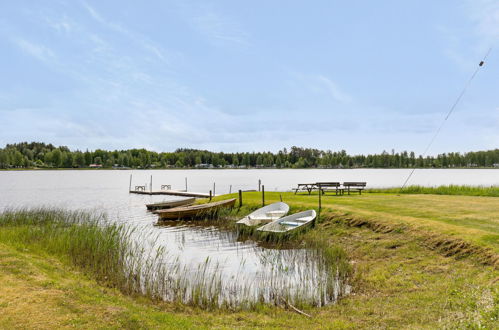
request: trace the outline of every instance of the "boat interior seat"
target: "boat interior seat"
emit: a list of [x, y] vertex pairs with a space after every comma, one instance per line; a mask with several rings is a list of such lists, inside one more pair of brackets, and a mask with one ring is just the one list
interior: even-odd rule
[[279, 223], [282, 225], [291, 226], [298, 226], [302, 224], [300, 221], [300, 223], [292, 221], [284, 221]]

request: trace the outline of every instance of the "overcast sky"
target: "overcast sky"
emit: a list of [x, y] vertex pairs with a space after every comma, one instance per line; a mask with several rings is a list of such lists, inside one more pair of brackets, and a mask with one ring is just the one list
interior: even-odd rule
[[[180, 147], [199, 148], [217, 151], [273, 151], [293, 145], [336, 150], [344, 149], [351, 153], [373, 153], [385, 150], [412, 150], [421, 153], [488, 48], [497, 45], [499, 34], [499, 1], [472, 0], [412, 1], [284, 1], [89, 1], [67, 0], [27, 1], [0, 1], [0, 145], [23, 141], [39, 141], [83, 149], [143, 147], [158, 151], [170, 151]], [[430, 152], [482, 150], [499, 147], [499, 47], [494, 49], [453, 114], [446, 123]]]

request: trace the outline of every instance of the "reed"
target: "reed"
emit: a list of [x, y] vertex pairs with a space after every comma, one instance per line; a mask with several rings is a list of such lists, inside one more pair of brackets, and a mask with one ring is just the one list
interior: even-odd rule
[[[239, 273], [228, 281], [224, 274], [222, 265], [207, 259], [196, 267], [183, 264], [178, 257], [170, 254], [153, 241], [146, 245], [140, 235], [149, 236], [134, 229], [108, 221], [104, 215], [57, 209], [39, 208], [8, 210], [0, 214], [0, 242], [26, 250], [53, 255], [69, 262], [106, 285], [117, 288], [127, 294], [139, 294], [155, 299], [186, 304], [206, 309], [228, 309], [233, 310], [256, 309], [263, 304], [280, 305], [291, 303], [302, 308], [321, 306], [333, 302], [347, 293], [348, 264], [345, 254], [339, 249], [325, 249], [317, 238], [310, 237], [300, 242], [302, 250], [290, 249], [283, 243], [274, 243], [273, 249], [259, 249], [261, 268], [256, 274]], [[223, 216], [233, 216], [234, 212], [226, 211]], [[232, 222], [227, 219], [220, 219], [220, 223]], [[235, 235], [228, 225], [226, 232]]]
[[435, 187], [428, 187], [413, 185], [414, 186], [409, 186], [403, 189], [399, 188], [371, 189], [368, 190], [369, 193], [387, 193], [410, 194], [426, 194], [449, 195], [481, 196], [499, 197], [499, 186], [475, 186], [453, 185], [446, 185]]

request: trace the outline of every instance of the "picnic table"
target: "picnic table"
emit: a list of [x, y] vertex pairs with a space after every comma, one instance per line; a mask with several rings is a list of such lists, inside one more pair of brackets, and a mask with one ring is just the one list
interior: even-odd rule
[[295, 195], [299, 190], [306, 191], [304, 190], [308, 191], [309, 196], [310, 195], [312, 191], [318, 189], [318, 187], [316, 183], [299, 183], [295, 189]]

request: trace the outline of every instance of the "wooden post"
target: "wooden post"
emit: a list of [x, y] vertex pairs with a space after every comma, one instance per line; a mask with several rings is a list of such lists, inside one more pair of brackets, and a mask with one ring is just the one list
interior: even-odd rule
[[233, 185], [230, 185], [229, 190], [229, 194], [231, 194], [232, 186]]
[[150, 181], [150, 192], [152, 195], [152, 176], [151, 174]]
[[265, 191], [264, 186], [263, 184], [261, 188], [262, 194], [262, 207], [265, 206]]
[[315, 222], [319, 223], [320, 221], [320, 216], [322, 204], [321, 197], [322, 194], [321, 193], [320, 185], [319, 187], [319, 208], [317, 217], [317, 221]]
[[261, 181], [259, 178], [258, 183], [258, 191], [261, 191]]
[[131, 192], [132, 178], [132, 174], [130, 174], [129, 188], [129, 192]]
[[209, 193], [209, 199], [211, 202], [212, 198], [212, 190], [210, 190]]
[[187, 177], [185, 177], [185, 190], [187, 193], [188, 190]]
[[242, 190], [240, 190], [238, 191], [239, 195], [239, 206], [240, 208], [243, 204], [242, 194]]

